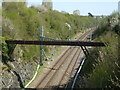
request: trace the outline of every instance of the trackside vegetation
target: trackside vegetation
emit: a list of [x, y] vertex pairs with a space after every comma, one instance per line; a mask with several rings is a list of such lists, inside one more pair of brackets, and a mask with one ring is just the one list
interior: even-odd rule
[[[113, 13], [113, 14], [109, 16], [104, 19], [104, 22], [102, 22], [96, 31], [93, 36], [94, 40], [95, 41], [106, 42], [106, 47], [96, 47], [89, 50], [90, 53], [89, 58], [87, 58], [80, 74], [78, 79], [76, 83], [76, 88], [120, 88], [120, 57], [119, 53], [120, 47], [119, 47], [120, 29], [120, 15], [119, 17], [118, 13]], [[79, 83], [82, 82], [84, 83]]]

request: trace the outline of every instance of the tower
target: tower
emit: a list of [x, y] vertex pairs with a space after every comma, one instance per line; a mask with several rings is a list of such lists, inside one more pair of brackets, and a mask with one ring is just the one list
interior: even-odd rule
[[52, 0], [43, 0], [42, 3], [43, 6], [50, 10], [54, 9], [53, 8], [53, 4]]

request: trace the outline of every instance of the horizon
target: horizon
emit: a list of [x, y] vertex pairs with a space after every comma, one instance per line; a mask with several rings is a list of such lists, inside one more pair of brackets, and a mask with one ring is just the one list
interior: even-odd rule
[[[89, 0], [80, 0], [81, 1], [77, 0], [69, 0], [69, 3], [68, 0], [65, 0], [63, 3], [63, 0], [61, 0], [61, 3], [60, 0], [54, 1], [56, 0], [52, 0], [53, 2], [53, 10], [56, 10], [60, 12], [63, 11], [70, 13], [68, 14], [73, 14], [74, 9], [75, 10], [79, 10], [80, 11], [80, 15], [86, 16], [87, 14], [88, 16], [88, 12], [92, 13], [92, 14], [97, 16], [98, 15], [110, 15], [114, 12], [117, 11], [118, 13], [118, 3], [120, 0], [109, 0], [110, 1], [113, 1], [111, 2], [107, 2], [109, 1], [108, 0], [105, 0], [107, 1], [102, 0], [97, 0], [96, 2], [92, 2], [96, 0], [90, 0], [88, 1], [90, 2], [86, 2]], [[29, 7], [33, 5], [40, 5], [42, 4], [42, 0], [26, 0], [26, 3], [27, 1], [27, 7]], [[17, 2], [17, 0], [16, 1], [14, 0], [4, 0], [4, 2]], [[25, 0], [22, 0], [24, 1], [25, 1]], [[1, 2], [0, 4], [1, 6]], [[100, 2], [101, 1], [103, 2]]]
[[[80, 10], [80, 15], [86, 15], [84, 16], [88, 15], [88, 12], [92, 13], [94, 15], [109, 15], [113, 13], [114, 11], [118, 11], [118, 2], [53, 2], [53, 10], [55, 10], [60, 11], [58, 12], [65, 11], [69, 13], [69, 14], [73, 14], [73, 11], [76, 10]], [[33, 5], [40, 5], [43, 3], [41, 2], [27, 2], [27, 6], [29, 7]]]

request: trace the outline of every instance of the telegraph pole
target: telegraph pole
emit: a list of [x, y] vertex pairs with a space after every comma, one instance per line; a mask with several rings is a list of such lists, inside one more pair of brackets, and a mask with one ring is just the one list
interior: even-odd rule
[[[43, 64], [42, 62], [43, 58], [43, 45], [40, 45], [40, 66], [44, 65]], [[43, 26], [40, 26], [40, 40], [43, 40], [43, 30], [44, 32]]]

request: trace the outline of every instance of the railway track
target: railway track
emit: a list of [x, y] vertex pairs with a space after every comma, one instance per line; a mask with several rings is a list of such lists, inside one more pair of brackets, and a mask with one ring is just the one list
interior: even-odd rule
[[[66, 58], [68, 57], [70, 53], [73, 49], [69, 48], [64, 52], [64, 53], [60, 59], [59, 58], [58, 62], [55, 63], [52, 69], [50, 69], [50, 71], [44, 76], [46, 77], [42, 79], [36, 88], [43, 88], [47, 86], [48, 83], [49, 85], [49, 83], [52, 79], [55, 74], [59, 69], [64, 62], [64, 59], [68, 59]], [[69, 52], [68, 53], [68, 51], [69, 51]]]
[[[77, 48], [71, 47], [69, 45], [65, 51], [55, 62], [48, 70], [48, 68], [44, 71], [46, 72], [41, 73], [40, 77], [38, 80], [34, 80], [38, 82], [33, 83], [33, 85], [27, 87], [29, 88], [65, 88], [66, 86], [66, 88], [70, 85], [66, 84], [71, 81], [71, 78], [73, 78], [75, 74], [76, 70], [78, 67], [80, 63], [81, 53], [83, 57], [83, 54], [81, 48], [78, 46], [75, 47]], [[85, 40], [86, 38], [92, 31], [89, 31], [85, 33], [79, 38], [77, 39], [79, 40]]]
[[[80, 59], [82, 51], [80, 47], [74, 48], [69, 47], [62, 55], [59, 59], [53, 66], [46, 74], [39, 82], [36, 86], [35, 88], [64, 88], [66, 87], [67, 89], [68, 85], [69, 84], [65, 84], [69, 82], [70, 82], [70, 78], [72, 78], [73, 77], [75, 73], [75, 69], [79, 66]], [[87, 32], [78, 39], [82, 40], [85, 40], [87, 36], [90, 32], [91, 31]]]
[[[71, 83], [72, 79], [69, 78], [73, 78], [75, 74], [75, 70], [77, 70], [78, 65], [79, 67], [79, 62], [81, 61], [79, 61], [81, 56], [79, 55], [83, 52], [82, 51], [80, 47], [76, 47], [77, 49], [77, 50], [74, 55], [74, 56], [71, 60], [65, 72], [62, 77], [62, 78], [59, 83], [57, 88], [69, 88], [69, 86]], [[86, 37], [87, 33], [86, 33], [81, 37], [79, 39], [83, 38], [81, 39], [85, 39], [84, 36], [85, 35]], [[68, 84], [68, 82], [69, 82], [69, 83]]]
[[80, 57], [79, 57], [81, 52], [80, 48], [76, 50], [78, 51], [74, 54], [76, 55], [74, 56], [69, 64], [69, 65], [66, 70], [63, 76], [62, 77], [62, 78], [58, 85], [59, 85], [59, 88], [67, 88], [68, 86], [67, 87], [68, 83], [67, 85], [68, 82], [67, 81], [71, 82], [69, 81], [72, 81], [68, 79], [72, 78], [73, 73], [72, 75], [74, 69], [76, 69], [74, 67], [76, 66], [77, 62], [78, 61]]

